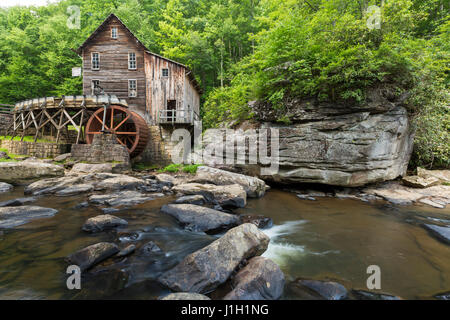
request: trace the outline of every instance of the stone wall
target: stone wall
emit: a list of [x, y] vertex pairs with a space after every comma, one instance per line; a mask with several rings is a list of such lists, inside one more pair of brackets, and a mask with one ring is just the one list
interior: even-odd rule
[[5, 130], [7, 130], [11, 122], [12, 122], [13, 116], [12, 114], [0, 114], [0, 135], [4, 135]]
[[95, 135], [92, 144], [86, 144], [72, 145], [71, 156], [74, 160], [85, 161], [91, 163], [118, 162], [124, 163], [128, 165], [130, 163], [130, 159], [129, 154], [126, 148], [117, 142], [115, 135], [109, 134], [105, 134], [101, 135]]
[[63, 154], [70, 152], [71, 148], [70, 144], [41, 143], [37, 143], [21, 141], [1, 140], [1, 147], [7, 149], [9, 153], [19, 155], [27, 155], [39, 158], [52, 158], [57, 156]]
[[171, 141], [172, 132], [177, 128], [171, 127], [153, 126], [149, 126], [150, 134], [149, 141], [147, 146], [143, 153], [137, 157], [132, 161], [151, 164], [165, 166], [172, 163], [171, 158], [173, 149], [177, 143]]

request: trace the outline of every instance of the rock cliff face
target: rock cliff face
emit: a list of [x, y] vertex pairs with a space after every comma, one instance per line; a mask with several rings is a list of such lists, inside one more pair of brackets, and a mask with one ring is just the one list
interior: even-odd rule
[[[380, 92], [374, 91], [369, 97], [369, 102], [363, 106], [350, 106], [338, 104], [315, 104], [311, 101], [290, 101], [282, 112], [284, 117], [291, 119], [291, 124], [283, 125], [274, 121], [282, 116], [266, 104], [259, 102], [254, 102], [250, 104], [262, 128], [279, 128], [280, 149], [279, 154], [279, 172], [271, 176], [266, 176], [262, 178], [279, 182], [296, 183], [316, 183], [340, 186], [360, 186], [370, 183], [394, 179], [405, 174], [412, 150], [414, 134], [409, 122], [407, 112], [398, 101], [392, 102]], [[258, 173], [257, 167], [244, 166], [246, 172]]]

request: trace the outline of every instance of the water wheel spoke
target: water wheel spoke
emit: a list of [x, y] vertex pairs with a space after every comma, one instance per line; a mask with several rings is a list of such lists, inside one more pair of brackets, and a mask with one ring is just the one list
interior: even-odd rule
[[113, 130], [116, 131], [130, 118], [130, 115], [127, 115], [125, 119], [119, 123], [120, 124], [116, 126]]
[[127, 145], [125, 145], [127, 144], [123, 142], [118, 138], [117, 137], [117, 141], [122, 145], [127, 148], [128, 151], [130, 151]]
[[137, 132], [115, 132], [116, 135], [133, 135], [133, 136], [137, 135]]
[[[103, 121], [96, 115], [98, 114], [94, 114], [94, 116], [99, 122], [103, 127]], [[104, 124], [105, 128], [105, 129], [110, 130], [106, 124]]]

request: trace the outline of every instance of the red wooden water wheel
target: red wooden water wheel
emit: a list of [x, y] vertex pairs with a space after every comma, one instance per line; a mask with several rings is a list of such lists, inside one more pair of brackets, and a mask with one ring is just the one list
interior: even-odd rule
[[[86, 140], [88, 144], [92, 144], [95, 134], [112, 133], [117, 136], [117, 141], [128, 149], [131, 157], [135, 157], [143, 151], [147, 145], [149, 137], [149, 130], [146, 121], [136, 113], [126, 108], [115, 105], [110, 105], [106, 111], [106, 115], [104, 115], [104, 108], [99, 109], [91, 116], [86, 125]], [[101, 131], [104, 127], [104, 132]]]

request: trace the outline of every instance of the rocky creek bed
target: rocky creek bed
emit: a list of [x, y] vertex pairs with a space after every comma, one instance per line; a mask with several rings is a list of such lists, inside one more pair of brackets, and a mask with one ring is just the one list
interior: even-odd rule
[[[113, 173], [111, 166], [79, 164], [62, 176], [61, 171], [46, 164], [38, 177], [22, 186], [0, 185], [0, 298], [88, 299], [92, 298], [177, 299], [383, 299], [447, 298], [450, 290], [450, 250], [449, 245], [450, 211], [446, 207], [450, 200], [449, 187], [429, 178], [419, 183], [432, 183], [419, 189], [392, 182], [356, 189], [313, 190], [309, 189], [269, 190], [262, 180], [202, 166], [195, 176], [159, 174], [148, 172]], [[75, 263], [83, 269], [82, 290], [69, 291], [66, 287], [66, 267]], [[382, 290], [367, 291], [366, 285], [368, 265], [379, 265], [382, 271]], [[28, 163], [26, 177], [22, 176], [20, 181], [31, 180]]]

